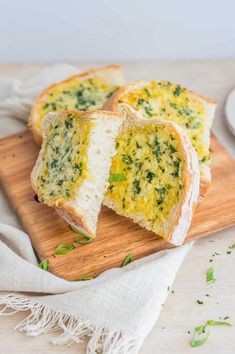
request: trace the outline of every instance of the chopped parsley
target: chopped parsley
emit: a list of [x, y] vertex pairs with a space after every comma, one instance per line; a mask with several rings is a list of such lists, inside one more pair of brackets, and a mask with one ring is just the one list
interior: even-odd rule
[[133, 182], [132, 187], [132, 194], [135, 196], [139, 194], [140, 194], [141, 190], [140, 183], [141, 182], [135, 179]]
[[127, 265], [133, 261], [133, 256], [130, 252], [124, 259], [121, 265], [121, 267], [123, 267]]
[[212, 267], [211, 267], [207, 269], [206, 275], [207, 285], [209, 285], [215, 282], [214, 271]]
[[110, 175], [109, 180], [110, 183], [117, 182], [122, 182], [127, 180], [126, 176], [124, 174], [118, 173], [114, 173]]

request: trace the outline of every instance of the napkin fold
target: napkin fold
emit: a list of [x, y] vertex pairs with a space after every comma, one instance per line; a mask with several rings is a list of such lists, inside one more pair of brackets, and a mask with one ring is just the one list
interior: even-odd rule
[[[159, 315], [178, 270], [191, 246], [191, 243], [171, 250], [163, 251], [134, 262], [125, 267], [108, 270], [92, 281], [69, 282], [37, 267], [38, 262], [28, 236], [24, 232], [6, 224], [0, 224], [0, 295], [1, 315], [23, 311], [30, 310], [30, 314], [15, 328], [24, 331], [29, 335], [34, 336], [52, 331], [58, 331], [58, 337], [52, 341], [56, 344], [62, 345], [81, 341], [84, 336], [89, 336], [87, 354], [101, 353], [110, 354], [133, 354], [138, 352], [145, 338], [151, 330]], [[13, 125], [12, 118], [26, 122], [34, 100], [41, 90], [50, 84], [63, 79], [78, 72], [77, 68], [64, 64], [48, 67], [33, 78], [23, 82], [13, 78], [5, 79], [0, 81], [0, 129], [8, 117]]]

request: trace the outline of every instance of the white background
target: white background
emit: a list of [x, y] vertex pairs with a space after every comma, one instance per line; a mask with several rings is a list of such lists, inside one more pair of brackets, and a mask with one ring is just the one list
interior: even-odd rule
[[38, 0], [0, 0], [0, 62], [31, 62], [74, 61], [111, 61], [139, 59], [153, 59], [230, 58], [235, 57], [235, 0]]

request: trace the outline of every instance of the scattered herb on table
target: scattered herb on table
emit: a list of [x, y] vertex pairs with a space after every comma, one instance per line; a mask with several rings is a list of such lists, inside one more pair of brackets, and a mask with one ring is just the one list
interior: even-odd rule
[[121, 266], [122, 267], [126, 266], [127, 265], [133, 261], [133, 256], [130, 252], [125, 258], [122, 263]]
[[197, 300], [197, 303], [201, 305], [204, 304], [203, 301], [199, 300]]
[[46, 271], [48, 270], [48, 263], [46, 259], [42, 260], [38, 265], [38, 267]]
[[66, 254], [70, 252], [74, 249], [75, 249], [75, 246], [67, 243], [64, 243], [60, 245], [55, 249], [54, 253], [57, 254]]
[[[194, 347], [202, 346], [207, 340], [209, 335], [209, 330], [206, 334], [206, 330], [207, 326], [231, 326], [231, 324], [227, 322], [223, 321], [220, 321], [208, 320], [205, 325], [199, 326], [195, 328], [193, 336], [191, 343], [191, 346]], [[202, 338], [201, 335], [204, 334], [204, 335]]]
[[[202, 325], [202, 326], [195, 327], [193, 337], [191, 342], [191, 346], [194, 347], [202, 346], [207, 340], [209, 335], [209, 330], [206, 334], [205, 334], [205, 329], [206, 329], [206, 325]], [[200, 337], [203, 333], [204, 335], [201, 339]]]
[[215, 282], [214, 271], [212, 267], [211, 267], [207, 269], [206, 275], [207, 285], [209, 285]]

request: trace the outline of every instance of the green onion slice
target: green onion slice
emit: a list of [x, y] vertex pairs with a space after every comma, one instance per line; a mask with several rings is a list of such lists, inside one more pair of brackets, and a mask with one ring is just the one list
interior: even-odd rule
[[81, 277], [75, 280], [76, 281], [85, 281], [95, 279], [91, 276], [83, 276], [85, 277]]
[[38, 267], [46, 271], [48, 270], [48, 263], [46, 259], [42, 260], [38, 265]]
[[121, 267], [123, 267], [127, 265], [133, 261], [133, 256], [130, 252], [125, 258], [122, 263]]
[[70, 252], [74, 249], [75, 249], [75, 246], [67, 243], [62, 243], [64, 244], [60, 244], [55, 250], [54, 253], [57, 254], [66, 254]]
[[209, 330], [201, 339], [200, 336], [205, 333], [206, 325], [204, 325], [202, 326], [196, 327], [194, 331], [193, 337], [191, 342], [191, 346], [194, 347], [198, 347], [203, 345], [207, 340], [209, 335]]
[[69, 225], [70, 230], [76, 233], [80, 234], [80, 237], [76, 238], [74, 241], [81, 244], [88, 244], [93, 242], [94, 240], [94, 238], [87, 236], [78, 229], [71, 225]]
[[120, 173], [113, 173], [115, 174], [111, 174], [109, 178], [109, 182], [111, 183], [115, 182], [119, 182], [126, 181], [127, 180], [126, 176]]
[[[223, 321], [221, 321], [207, 320], [206, 324], [201, 326], [196, 327], [194, 331], [193, 337], [191, 343], [192, 347], [197, 347], [203, 345], [207, 340], [209, 335], [209, 331], [207, 332], [205, 331], [207, 326], [231, 326], [231, 324], [227, 322]], [[203, 336], [201, 339], [200, 337], [203, 333], [207, 333]]]
[[235, 247], [235, 243], [230, 246], [229, 247], [230, 249], [234, 249]]
[[207, 285], [208, 285], [215, 282], [214, 273], [214, 271], [212, 267], [211, 267], [207, 269], [206, 277], [207, 281]]
[[221, 321], [208, 320], [207, 323], [207, 325], [214, 326], [231, 326], [231, 324], [229, 322]]

